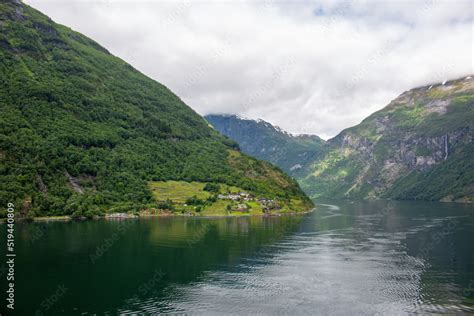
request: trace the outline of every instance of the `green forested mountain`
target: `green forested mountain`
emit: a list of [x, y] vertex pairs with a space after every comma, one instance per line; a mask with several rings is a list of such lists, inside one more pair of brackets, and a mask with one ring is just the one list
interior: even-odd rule
[[242, 151], [254, 157], [272, 162], [294, 177], [299, 177], [304, 175], [304, 167], [310, 162], [314, 161], [320, 153], [325, 141], [315, 135], [300, 135], [294, 136], [271, 124], [262, 120], [255, 120], [247, 119], [234, 115], [209, 115], [204, 117], [216, 130], [234, 140], [238, 143]]
[[473, 142], [474, 114], [474, 78], [468, 77], [413, 89], [402, 94], [383, 109], [369, 116], [358, 125], [347, 129], [327, 142], [326, 152], [321, 158], [314, 161], [307, 171], [307, 176], [299, 180], [302, 187], [313, 197], [383, 198], [458, 201], [474, 201], [474, 146]]
[[8, 201], [14, 202], [18, 211], [26, 216], [63, 214], [90, 215], [106, 211], [139, 209], [154, 204], [148, 181], [177, 180], [226, 183], [272, 198], [303, 200], [306, 209], [312, 204], [300, 190], [296, 182], [271, 165], [243, 155], [236, 155], [237, 144], [214, 131], [203, 118], [199, 116], [166, 87], [145, 76], [92, 40], [64, 26], [57, 24], [42, 14], [21, 2], [0, 2], [0, 105], [2, 114], [0, 120], [0, 200], [3, 205]]

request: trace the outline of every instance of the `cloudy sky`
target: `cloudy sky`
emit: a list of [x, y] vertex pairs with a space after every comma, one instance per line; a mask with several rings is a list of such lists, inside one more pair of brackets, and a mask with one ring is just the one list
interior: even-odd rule
[[40, 10], [55, 20], [89, 36], [144, 73], [167, 86], [200, 114], [223, 113], [264, 119], [293, 133], [313, 133], [325, 138], [334, 136], [343, 129], [358, 123], [369, 114], [381, 108], [402, 92], [414, 87], [464, 76], [474, 73], [473, 58], [474, 2], [469, 0], [429, 0], [409, 1], [331, 0], [286, 2], [269, 0], [257, 2], [231, 1], [222, 2], [202, 1], [123, 1], [26, 0], [28, 4]]

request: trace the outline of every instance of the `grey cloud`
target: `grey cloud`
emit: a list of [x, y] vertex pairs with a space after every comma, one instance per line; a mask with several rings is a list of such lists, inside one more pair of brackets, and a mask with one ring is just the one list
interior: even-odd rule
[[313, 133], [325, 138], [332, 137], [345, 128], [358, 123], [366, 116], [384, 106], [402, 92], [416, 86], [457, 77], [473, 73], [473, 1], [422, 0], [418, 1], [385, 1], [357, 0], [335, 1], [331, 0], [289, 2], [267, 1], [258, 4], [250, 2], [217, 2], [103, 1], [99, 2], [26, 0], [28, 4], [39, 9], [60, 23], [65, 24], [91, 37], [144, 73], [172, 89], [190, 106], [200, 114], [221, 113], [239, 114], [246, 117], [265, 119], [293, 133]]

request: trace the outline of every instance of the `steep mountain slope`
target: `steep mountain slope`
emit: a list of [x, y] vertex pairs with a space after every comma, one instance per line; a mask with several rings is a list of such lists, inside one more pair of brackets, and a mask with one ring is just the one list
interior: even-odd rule
[[0, 105], [2, 113], [0, 120], [0, 203], [14, 202], [17, 210], [26, 216], [67, 214], [84, 215], [96, 214], [108, 210], [135, 210], [152, 206], [154, 202], [148, 181], [180, 180], [223, 183], [240, 187], [253, 193], [284, 201], [297, 200], [307, 209], [312, 205], [299, 188], [296, 182], [271, 165], [237, 153], [237, 144], [225, 138], [209, 127], [206, 121], [187, 106], [166, 87], [148, 78], [87, 37], [55, 23], [39, 12], [17, 1], [0, 3]]
[[323, 157], [314, 161], [311, 165], [308, 175], [299, 181], [303, 189], [313, 197], [378, 198], [473, 201], [474, 197], [474, 147], [473, 142], [474, 108], [474, 79], [470, 77], [413, 89], [402, 94], [383, 109], [373, 114], [356, 126], [343, 131], [337, 136], [327, 142], [326, 152]]
[[216, 130], [234, 140], [238, 143], [243, 152], [260, 159], [272, 162], [294, 177], [298, 177], [304, 175], [302, 171], [307, 163], [313, 161], [321, 151], [321, 148], [324, 144], [324, 140], [314, 135], [302, 135], [294, 136], [262, 120], [254, 120], [246, 119], [233, 115], [209, 115], [204, 117]]

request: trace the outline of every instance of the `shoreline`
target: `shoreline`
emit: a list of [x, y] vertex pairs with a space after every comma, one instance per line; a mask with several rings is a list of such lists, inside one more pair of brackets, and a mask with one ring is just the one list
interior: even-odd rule
[[[106, 214], [103, 216], [95, 216], [92, 218], [81, 217], [83, 218], [74, 218], [68, 215], [35, 217], [33, 218], [16, 218], [15, 221], [22, 222], [59, 222], [78, 221], [101, 220], [120, 220], [148, 218], [169, 217], [181, 217], [204, 218], [220, 218], [243, 217], [279, 217], [286, 216], [305, 215], [314, 212], [317, 208], [313, 208], [309, 210], [298, 212], [291, 212], [271, 214], [261, 213], [263, 214], [242, 214], [210, 215], [177, 214], [171, 213], [147, 214], [138, 215], [125, 213]], [[5, 223], [7, 219], [1, 219], [0, 223]]]

